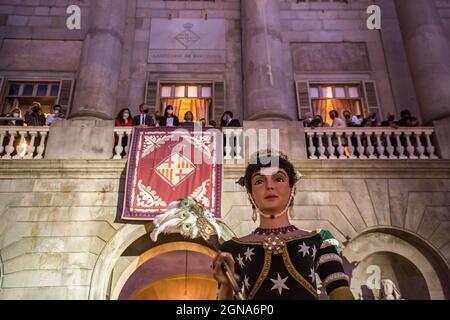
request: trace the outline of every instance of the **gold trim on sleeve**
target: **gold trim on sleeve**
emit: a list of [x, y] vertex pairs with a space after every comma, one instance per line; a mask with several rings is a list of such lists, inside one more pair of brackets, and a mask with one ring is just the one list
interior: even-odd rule
[[355, 300], [355, 299], [349, 287], [345, 286], [337, 288], [330, 292], [329, 296], [330, 300]]

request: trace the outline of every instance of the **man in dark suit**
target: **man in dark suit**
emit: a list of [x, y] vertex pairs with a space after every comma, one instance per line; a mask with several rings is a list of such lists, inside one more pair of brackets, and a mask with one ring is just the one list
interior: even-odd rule
[[139, 108], [140, 114], [134, 117], [133, 120], [133, 126], [155, 126], [155, 123], [152, 116], [149, 115], [149, 106], [144, 103], [139, 106]]
[[233, 119], [233, 113], [230, 111], [225, 111], [222, 117], [223, 125], [225, 127], [240, 127], [240, 121], [237, 119]]

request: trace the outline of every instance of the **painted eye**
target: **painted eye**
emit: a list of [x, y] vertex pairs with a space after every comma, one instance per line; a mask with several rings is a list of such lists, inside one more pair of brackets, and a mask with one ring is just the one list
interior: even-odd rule
[[259, 179], [255, 181], [254, 184], [257, 185], [263, 183], [263, 180], [261, 179]]
[[184, 199], [181, 201], [181, 205], [184, 207], [186, 207], [190, 204], [189, 203], [188, 199]]
[[183, 230], [185, 231], [189, 231], [192, 225], [190, 224], [192, 223], [185, 223], [187, 224], [183, 224]]
[[185, 211], [183, 211], [179, 213], [179, 217], [182, 219], [184, 219], [188, 218], [188, 213]]

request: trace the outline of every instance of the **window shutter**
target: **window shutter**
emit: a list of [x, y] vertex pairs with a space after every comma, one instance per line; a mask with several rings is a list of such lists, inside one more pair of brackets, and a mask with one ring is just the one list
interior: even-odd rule
[[145, 101], [150, 107], [150, 113], [154, 113], [156, 110], [160, 110], [157, 108], [158, 88], [158, 82], [156, 81], [147, 81], [146, 85], [145, 96]]
[[60, 89], [58, 99], [58, 104], [60, 104], [63, 108], [64, 113], [66, 114], [70, 114], [70, 110], [71, 106], [75, 82], [74, 79], [64, 79], [60, 81]]
[[379, 120], [380, 118], [381, 120], [380, 104], [375, 81], [364, 81], [363, 84], [365, 102], [369, 112], [369, 114], [376, 113]]
[[213, 117], [217, 123], [218, 126], [220, 126], [220, 121], [222, 116], [225, 111], [225, 83], [223, 82], [214, 82], [214, 115], [212, 115], [212, 119]]
[[299, 81], [295, 83], [296, 94], [297, 100], [298, 115], [299, 119], [303, 119], [306, 113], [308, 112], [312, 112], [311, 99], [310, 100], [309, 89], [309, 82], [307, 81]]

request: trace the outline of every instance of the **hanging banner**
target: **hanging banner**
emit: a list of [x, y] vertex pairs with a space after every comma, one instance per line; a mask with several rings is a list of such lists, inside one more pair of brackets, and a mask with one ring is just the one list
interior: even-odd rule
[[139, 128], [135, 127], [133, 133], [129, 150], [126, 183], [122, 215], [121, 220], [135, 220], [146, 221], [166, 211], [171, 202], [190, 196], [194, 198], [204, 207], [220, 218], [222, 175], [222, 134], [220, 130], [214, 129], [203, 130], [199, 128]]

